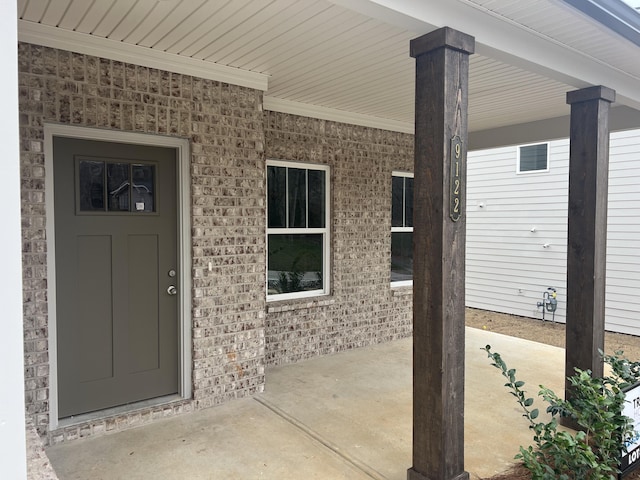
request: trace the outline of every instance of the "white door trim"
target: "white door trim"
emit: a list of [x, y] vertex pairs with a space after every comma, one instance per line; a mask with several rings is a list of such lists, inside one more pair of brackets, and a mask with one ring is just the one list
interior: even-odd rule
[[49, 427], [51, 432], [59, 428], [58, 407], [56, 306], [55, 233], [53, 157], [53, 137], [63, 137], [174, 148], [178, 151], [177, 166], [178, 235], [179, 283], [182, 287], [179, 293], [179, 354], [180, 358], [179, 373], [179, 394], [184, 400], [192, 397], [192, 382], [191, 287], [191, 243], [190, 220], [190, 156], [188, 140], [183, 138], [73, 126], [54, 124], [44, 124], [44, 130], [46, 227], [47, 245], [48, 327], [49, 367]]

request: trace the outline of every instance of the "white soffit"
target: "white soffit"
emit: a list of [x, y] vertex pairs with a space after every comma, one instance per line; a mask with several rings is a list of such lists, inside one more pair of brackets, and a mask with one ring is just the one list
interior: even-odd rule
[[[593, 85], [605, 85], [617, 91], [617, 102], [640, 109], [640, 77], [637, 73], [639, 52], [637, 48], [631, 49], [625, 64], [619, 64], [603, 50], [610, 49], [614, 51], [628, 48], [627, 42], [605, 29], [559, 0], [534, 0], [525, 2], [518, 0], [456, 0], [421, 2], [410, 0], [331, 0], [336, 3], [350, 7], [375, 18], [387, 18], [396, 25], [415, 28], [417, 22], [422, 22], [422, 34], [436, 27], [448, 26], [476, 37], [476, 53], [525, 69], [577, 88]], [[593, 34], [601, 35], [600, 39], [606, 46], [594, 52], [588, 38]], [[558, 16], [559, 22], [555, 30], [538, 22]], [[559, 33], [565, 27], [575, 38], [573, 44]], [[519, 16], [509, 9], [520, 10]], [[515, 17], [510, 18], [503, 11]], [[628, 68], [632, 62], [635, 68]]]
[[[473, 132], [567, 115], [565, 92], [594, 84], [603, 84], [615, 89], [625, 104], [640, 108], [640, 82], [624, 69], [640, 68], [634, 58], [618, 58], [615, 68], [605, 62], [614, 55], [604, 47], [621, 45], [620, 39], [611, 42], [610, 32], [597, 32], [606, 45], [597, 46], [583, 30], [591, 23], [559, 0], [472, 0], [246, 0], [18, 0], [19, 40], [207, 78], [265, 91], [265, 109], [404, 132], [413, 131], [415, 60], [409, 56], [409, 40], [446, 24], [477, 37], [478, 46], [470, 61], [469, 127]], [[592, 50], [604, 59], [585, 54], [581, 50]], [[571, 23], [564, 38], [561, 25]]]
[[205, 62], [187, 57], [107, 39], [23, 20], [19, 20], [18, 39], [24, 42], [90, 55], [101, 57], [132, 64], [200, 77], [264, 91], [268, 89], [268, 75], [217, 64], [212, 62]]

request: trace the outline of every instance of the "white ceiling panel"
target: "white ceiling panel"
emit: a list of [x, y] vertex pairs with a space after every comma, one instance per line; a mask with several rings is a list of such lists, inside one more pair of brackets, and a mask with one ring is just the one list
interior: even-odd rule
[[69, 7], [72, 0], [63, 0], [56, 4], [49, 4], [47, 8], [42, 17], [41, 22], [46, 24], [53, 25], [58, 25], [61, 19]]
[[[75, 30], [82, 33], [93, 34], [95, 30], [109, 12], [116, 1], [117, 0], [102, 0], [98, 1], [93, 1], [91, 5]], [[61, 25], [65, 20], [64, 16], [60, 23]], [[32, 2], [37, 0], [28, 0]], [[54, 1], [56, 0], [49, 0]]]
[[171, 16], [173, 11], [180, 5], [175, 2], [161, 1], [152, 1], [153, 5], [150, 11], [136, 26], [129, 34], [122, 38], [123, 42], [136, 45], [140, 45], [143, 40], [147, 38], [152, 32], [158, 28], [158, 25], [168, 17]]
[[[55, 25], [63, 29], [75, 31], [88, 11], [92, 3], [84, 0], [72, 0], [73, 5], [72, 5], [63, 12], [63, 15]], [[44, 22], [45, 24], [50, 25], [52, 24]]]
[[[20, 19], [30, 25], [48, 26], [37, 38], [42, 39], [56, 31], [65, 31], [65, 45], [70, 45], [69, 32], [76, 32], [78, 45], [90, 38], [92, 46], [99, 39], [115, 41], [121, 51], [129, 46], [132, 52], [148, 51], [155, 56], [169, 54], [167, 65], [178, 65], [180, 57], [193, 68], [194, 62], [240, 72], [269, 75], [267, 94], [272, 105], [299, 105], [295, 111], [303, 111], [306, 106], [323, 112], [332, 111], [349, 113], [349, 117], [388, 120], [389, 124], [410, 126], [413, 122], [415, 60], [409, 57], [409, 40], [427, 32], [419, 21], [407, 23], [390, 13], [379, 15], [381, 1], [303, 0], [17, 0]], [[498, 19], [507, 27], [564, 48], [567, 54], [603, 65], [625, 77], [640, 79], [639, 49], [628, 41], [612, 40], [611, 32], [557, 0], [432, 0], [421, 4], [427, 11], [432, 5], [434, 18], [444, 9], [466, 8], [473, 11], [479, 25], [484, 18]], [[566, 115], [565, 92], [577, 88], [561, 80], [562, 76], [545, 75], [544, 69], [528, 69], [526, 62], [509, 62], [505, 57], [475, 54], [470, 59], [470, 130], [481, 130]]]
[[49, 3], [48, 1], [44, 1], [28, 0], [24, 7], [24, 11], [22, 14], [22, 18], [35, 22], [40, 22], [42, 19], [48, 7]]

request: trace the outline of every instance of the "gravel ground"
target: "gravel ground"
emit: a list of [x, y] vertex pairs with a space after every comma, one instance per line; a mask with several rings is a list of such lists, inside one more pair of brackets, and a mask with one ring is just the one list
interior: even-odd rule
[[[565, 325], [561, 323], [556, 323], [506, 314], [467, 308], [466, 313], [466, 326], [487, 330], [495, 332], [565, 348]], [[640, 337], [629, 335], [609, 332], [605, 332], [605, 353], [612, 354], [621, 350], [627, 358], [635, 361], [640, 359]], [[485, 480], [530, 480], [531, 478], [528, 471], [519, 465], [515, 465], [511, 470]], [[633, 472], [623, 478], [626, 480], [640, 480], [640, 467]]]

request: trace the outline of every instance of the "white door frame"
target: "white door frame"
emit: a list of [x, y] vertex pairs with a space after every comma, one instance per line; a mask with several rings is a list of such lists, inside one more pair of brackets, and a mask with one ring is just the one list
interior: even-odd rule
[[58, 416], [57, 345], [56, 291], [54, 190], [53, 137], [63, 137], [174, 148], [177, 150], [177, 219], [179, 231], [178, 240], [178, 257], [180, 265], [178, 274], [181, 287], [179, 294], [179, 377], [179, 396], [184, 399], [191, 398], [192, 393], [191, 316], [191, 243], [190, 220], [190, 156], [188, 140], [183, 138], [56, 124], [44, 124], [44, 131], [46, 227], [47, 245], [48, 321], [49, 371], [49, 424], [50, 432], [61, 427]]

